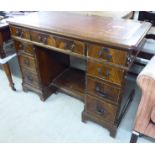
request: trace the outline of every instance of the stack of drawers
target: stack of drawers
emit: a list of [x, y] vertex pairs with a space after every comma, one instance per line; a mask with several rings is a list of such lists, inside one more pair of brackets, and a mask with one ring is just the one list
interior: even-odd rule
[[87, 60], [87, 64], [86, 85], [86, 89], [85, 108], [82, 114], [82, 119], [84, 123], [87, 120], [91, 120], [109, 129], [110, 131], [111, 136], [115, 136], [117, 126], [116, 119], [120, 108], [122, 92], [124, 83], [125, 82], [124, 77], [126, 72], [122, 69], [117, 66], [126, 66], [129, 64], [128, 61], [128, 56], [127, 52], [107, 47], [105, 47], [93, 44], [93, 45], [88, 44], [87, 55], [88, 59]]
[[[19, 59], [19, 63], [22, 74], [23, 84], [22, 82], [23, 88], [23, 90], [26, 91], [31, 90], [39, 94], [41, 99], [43, 100], [42, 95], [41, 85], [39, 72], [38, 70], [38, 66], [36, 58], [35, 46], [31, 43], [29, 43], [25, 41], [18, 39], [20, 40], [14, 40], [15, 46], [17, 53], [20, 53], [18, 59]], [[24, 28], [16, 27], [12, 26], [11, 28], [10, 26], [11, 34], [20, 38], [27, 39], [25, 40], [30, 40], [31, 36], [29, 30]]]
[[23, 87], [24, 91], [28, 91], [27, 90], [26, 88], [30, 88], [30, 90], [32, 89], [37, 92], [39, 93], [40, 86], [40, 82], [38, 72], [38, 66], [36, 61], [35, 48], [32, 44], [28, 43], [21, 42], [17, 41], [15, 41], [15, 43], [16, 49], [18, 53], [21, 53], [18, 58], [19, 60], [19, 62], [22, 74], [23, 80]]

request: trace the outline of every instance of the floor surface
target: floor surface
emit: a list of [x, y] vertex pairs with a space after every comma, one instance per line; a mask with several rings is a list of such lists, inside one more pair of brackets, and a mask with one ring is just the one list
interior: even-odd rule
[[[108, 130], [94, 123], [89, 121], [85, 124], [81, 122], [81, 112], [83, 111], [84, 105], [81, 101], [69, 96], [62, 93], [55, 94], [50, 96], [45, 102], [40, 101], [39, 97], [34, 93], [30, 92], [26, 93], [22, 91], [21, 83], [21, 79], [14, 76], [13, 78], [17, 92], [12, 91], [8, 85], [8, 82], [5, 75], [3, 71], [0, 70], [0, 142], [9, 142], [13, 143], [20, 142], [24, 143], [28, 142], [32, 142], [42, 143], [46, 142], [63, 143], [61, 142], [69, 143], [73, 143], [77, 142], [84, 143], [128, 143], [130, 139], [133, 123], [140, 97], [140, 91], [137, 87], [135, 97], [119, 127], [117, 133], [116, 138], [110, 137]], [[141, 137], [138, 139], [138, 143], [151, 143], [155, 142], [155, 141], [149, 138], [145, 137]]]

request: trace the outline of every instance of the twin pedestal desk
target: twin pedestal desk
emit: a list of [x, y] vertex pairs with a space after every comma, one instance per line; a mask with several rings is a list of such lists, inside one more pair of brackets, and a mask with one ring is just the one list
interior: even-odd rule
[[[84, 101], [85, 105], [82, 114], [82, 122], [89, 120], [96, 122], [109, 130], [111, 136], [115, 136], [117, 128], [126, 109], [128, 103], [132, 100], [134, 92], [127, 89], [128, 97], [125, 102], [122, 102], [125, 91], [125, 87], [129, 85], [126, 79], [129, 70], [135, 58], [140, 51], [144, 43], [144, 37], [152, 25], [148, 23], [142, 23], [126, 19], [116, 19], [104, 17], [90, 16], [80, 15], [72, 13], [62, 12], [36, 12], [38, 13], [33, 13], [24, 17], [17, 17], [9, 20], [11, 35], [14, 41], [17, 53], [22, 52], [18, 57], [22, 75], [22, 85], [24, 91], [32, 91], [38, 94], [41, 100], [44, 100], [52, 94], [59, 90]], [[86, 70], [80, 70], [70, 66], [70, 56], [83, 60], [86, 65]]]

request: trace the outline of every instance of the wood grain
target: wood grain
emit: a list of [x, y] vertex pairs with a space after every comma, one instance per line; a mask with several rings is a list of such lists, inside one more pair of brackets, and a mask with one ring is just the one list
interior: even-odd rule
[[139, 43], [140, 42], [141, 42], [143, 38], [142, 36], [145, 36], [148, 30], [150, 29], [151, 25], [150, 23], [142, 23], [140, 22], [127, 19], [115, 19], [107, 17], [89, 16], [80, 15], [72, 13], [64, 12], [39, 12], [31, 14], [25, 17], [18, 17], [11, 19], [8, 20], [9, 23], [13, 25], [23, 26], [24, 27], [51, 33], [56, 34], [62, 35], [68, 37], [90, 41], [103, 44], [110, 45], [117, 47], [128, 49], [136, 49]]

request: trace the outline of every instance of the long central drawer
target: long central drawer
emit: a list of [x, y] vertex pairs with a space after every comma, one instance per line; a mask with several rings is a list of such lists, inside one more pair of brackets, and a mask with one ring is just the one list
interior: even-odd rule
[[38, 31], [35, 30], [35, 31], [24, 28], [22, 28], [14, 26], [10, 26], [10, 28], [12, 35], [22, 39], [27, 39], [27, 40], [36, 42], [44, 45], [48, 45], [55, 48], [63, 50], [68, 51], [81, 55], [85, 55], [85, 43], [78, 40], [70, 39], [65, 37], [59, 36], [57, 36], [53, 34], [45, 33]]

